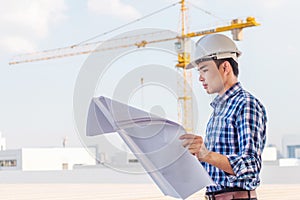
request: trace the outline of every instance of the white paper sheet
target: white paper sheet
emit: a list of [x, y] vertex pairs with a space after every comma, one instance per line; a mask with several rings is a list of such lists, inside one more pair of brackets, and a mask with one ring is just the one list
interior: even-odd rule
[[199, 161], [193, 156], [181, 145], [182, 141], [178, 138], [186, 132], [182, 126], [174, 122], [157, 116], [152, 114], [105, 97], [93, 98], [90, 104], [86, 132], [88, 136], [93, 136], [113, 132], [118, 132], [121, 137], [125, 142], [154, 181], [164, 194], [172, 197], [184, 199], [208, 185], [213, 185], [213, 182]]

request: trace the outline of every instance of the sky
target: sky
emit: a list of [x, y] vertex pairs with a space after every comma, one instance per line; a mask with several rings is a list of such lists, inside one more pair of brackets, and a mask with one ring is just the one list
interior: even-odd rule
[[[38, 147], [61, 146], [63, 139], [67, 136], [67, 146], [81, 146], [81, 140], [78, 134], [74, 120], [73, 97], [78, 75], [85, 63], [89, 58], [88, 54], [60, 59], [13, 65], [8, 64], [14, 55], [64, 47], [80, 43], [167, 6], [177, 1], [167, 0], [156, 0], [150, 1], [142, 0], [45, 0], [7, 1], [1, 0], [0, 17], [0, 89], [1, 93], [0, 106], [0, 131], [6, 139], [8, 149], [13, 149], [25, 147]], [[240, 58], [240, 75], [239, 79], [244, 87], [258, 98], [266, 107], [268, 116], [267, 143], [282, 148], [282, 139], [289, 135], [300, 135], [300, 127], [297, 116], [300, 111], [298, 82], [300, 71], [297, 58], [300, 44], [298, 23], [300, 2], [295, 0], [246, 0], [242, 1], [232, 0], [219, 1], [215, 0], [191, 0], [189, 8], [188, 21], [190, 31], [198, 31], [220, 26], [227, 25], [232, 19], [239, 18], [244, 19], [248, 16], [254, 16], [262, 26], [244, 29], [244, 40], [236, 43], [243, 54]], [[167, 65], [173, 68], [177, 57], [154, 51], [152, 56], [129, 55], [115, 62], [113, 69], [102, 78], [94, 95], [109, 95], [116, 85], [128, 71], [127, 65], [132, 71], [137, 66], [151, 63]], [[167, 10], [108, 34], [89, 41], [104, 41], [129, 31], [133, 32], [144, 28], [169, 30], [175, 32], [179, 32], [179, 3]], [[149, 87], [132, 94], [132, 103], [150, 110], [157, 109], [171, 119], [176, 119], [176, 107], [172, 90], [168, 94], [160, 88], [153, 88]], [[197, 81], [197, 73], [193, 73], [193, 90], [197, 97], [197, 115], [199, 113], [197, 133], [202, 134], [205, 129], [205, 125], [210, 113], [209, 104], [213, 97], [206, 94]], [[194, 42], [200, 38], [193, 38]]]

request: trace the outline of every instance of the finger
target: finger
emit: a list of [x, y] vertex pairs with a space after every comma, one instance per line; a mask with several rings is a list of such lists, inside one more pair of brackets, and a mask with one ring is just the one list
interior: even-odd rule
[[189, 149], [189, 152], [193, 155], [198, 155], [199, 154], [199, 150], [195, 149]]
[[203, 138], [201, 136], [193, 135], [191, 136], [185, 136], [186, 139], [193, 140], [195, 144], [196, 143], [203, 143]]
[[194, 135], [195, 134], [185, 134], [183, 135], [182, 135], [178, 138], [182, 140], [185, 139], [193, 139], [198, 136]]
[[199, 151], [201, 147], [201, 146], [202, 145], [193, 143], [189, 145], [189, 149], [197, 149]]
[[193, 143], [193, 140], [189, 140], [187, 139], [183, 141], [182, 144], [183, 147], [186, 147]]

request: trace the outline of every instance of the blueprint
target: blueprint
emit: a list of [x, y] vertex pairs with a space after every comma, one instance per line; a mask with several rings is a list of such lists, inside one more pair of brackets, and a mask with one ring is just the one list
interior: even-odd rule
[[182, 141], [178, 138], [187, 131], [179, 124], [131, 106], [113, 100], [102, 96], [97, 98], [93, 98], [90, 104], [87, 122], [86, 132], [87, 136], [93, 136], [115, 132], [117, 132], [137, 158], [146, 171], [163, 193], [171, 197], [185, 199], [194, 193], [200, 190], [206, 186], [214, 184], [210, 177], [195, 156], [191, 155], [188, 150], [181, 145]]

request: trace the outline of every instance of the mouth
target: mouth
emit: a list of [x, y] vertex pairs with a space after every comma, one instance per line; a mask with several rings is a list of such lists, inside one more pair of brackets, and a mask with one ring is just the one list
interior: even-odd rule
[[206, 89], [208, 88], [208, 85], [207, 84], [203, 84], [203, 88]]

